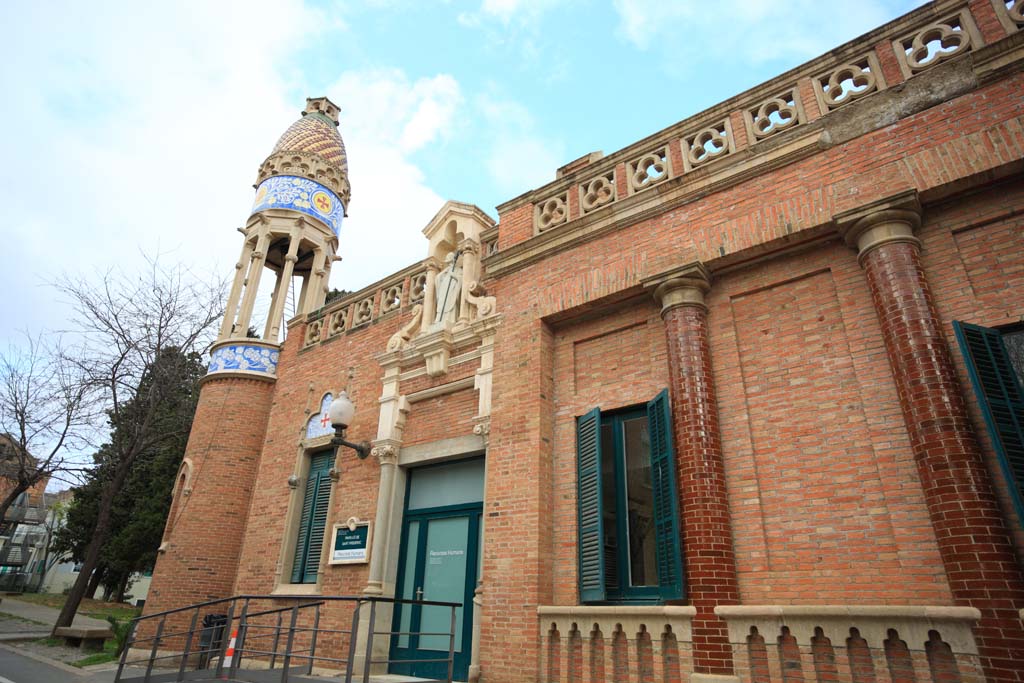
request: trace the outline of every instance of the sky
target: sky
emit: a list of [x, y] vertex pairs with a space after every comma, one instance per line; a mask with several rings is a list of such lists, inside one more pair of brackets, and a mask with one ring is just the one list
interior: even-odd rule
[[0, 128], [0, 233], [6, 254], [0, 273], [0, 345], [18, 343], [22, 333], [58, 329], [68, 312], [50, 284], [64, 276], [141, 268], [147, 255], [189, 267], [198, 276], [231, 276], [243, 242], [236, 229], [247, 221], [257, 169], [283, 131], [300, 115], [307, 96], [327, 95], [342, 108], [340, 130], [348, 150], [352, 198], [340, 238], [341, 261], [332, 270], [331, 287], [356, 290], [427, 256], [422, 229], [448, 198], [477, 205], [496, 218], [495, 206], [553, 179], [557, 167], [596, 149], [609, 153], [748, 89], [923, 4], [920, 0], [821, 0], [699, 2], [695, 0], [276, 0], [148, 2], [50, 2], [9, 3], [0, 44]]

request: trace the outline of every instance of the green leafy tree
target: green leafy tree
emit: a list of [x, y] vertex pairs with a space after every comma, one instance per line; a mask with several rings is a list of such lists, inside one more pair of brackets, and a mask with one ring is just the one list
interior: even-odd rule
[[[163, 399], [154, 418], [155, 424], [166, 437], [140, 452], [111, 508], [109, 538], [103, 546], [95, 572], [101, 573], [93, 585], [99, 584], [117, 601], [122, 601], [132, 574], [152, 570], [170, 506], [175, 478], [185, 450], [198, 396], [198, 384], [205, 371], [198, 354], [184, 354], [174, 346], [164, 350], [156, 362], [159, 366], [147, 375], [149, 382], [159, 376], [164, 383]], [[105, 444], [95, 456], [96, 465], [91, 471], [85, 484], [77, 489], [64, 526], [55, 535], [54, 552], [69, 555], [75, 562], [82, 562], [95, 532], [101, 498], [115, 471], [115, 458], [110, 444]], [[126, 410], [119, 419], [111, 419], [113, 441], [123, 438], [121, 431], [134, 429], [135, 425], [123, 423], [136, 417], [137, 411]]]

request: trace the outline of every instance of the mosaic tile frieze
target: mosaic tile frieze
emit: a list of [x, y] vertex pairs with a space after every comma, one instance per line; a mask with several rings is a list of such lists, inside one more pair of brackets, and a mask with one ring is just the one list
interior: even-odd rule
[[279, 351], [264, 346], [239, 342], [218, 347], [212, 353], [207, 375], [222, 372], [247, 372], [260, 373], [269, 376], [276, 376], [276, 370], [279, 358]]
[[311, 180], [294, 176], [273, 176], [265, 180], [259, 185], [251, 213], [254, 214], [267, 209], [288, 209], [300, 212], [324, 222], [338, 236], [344, 214], [343, 204], [333, 192], [323, 185]]

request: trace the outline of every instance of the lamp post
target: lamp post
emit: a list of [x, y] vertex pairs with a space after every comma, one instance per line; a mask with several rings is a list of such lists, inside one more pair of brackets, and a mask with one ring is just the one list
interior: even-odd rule
[[345, 391], [341, 391], [331, 404], [328, 412], [331, 423], [335, 431], [335, 435], [330, 441], [336, 450], [342, 445], [355, 450], [359, 459], [365, 459], [370, 453], [370, 444], [366, 441], [355, 443], [345, 440], [346, 430], [354, 417], [355, 407]]

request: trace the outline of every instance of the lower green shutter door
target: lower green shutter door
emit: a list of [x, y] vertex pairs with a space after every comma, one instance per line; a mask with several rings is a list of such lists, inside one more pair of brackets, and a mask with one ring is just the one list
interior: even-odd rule
[[969, 375], [1012, 498], [1020, 523], [1024, 525], [1024, 392], [1012, 366], [1000, 331], [960, 322], [953, 322], [956, 336], [966, 361]]
[[577, 420], [578, 512], [580, 595], [581, 602], [603, 601], [606, 596], [604, 566], [601, 476], [600, 410], [596, 408]]
[[330, 494], [330, 486], [332, 481], [328, 473], [321, 471], [318, 475], [316, 498], [313, 508], [310, 536], [305, 561], [305, 570], [302, 583], [316, 583], [319, 565], [323, 546]]
[[682, 573], [679, 548], [680, 539], [676, 492], [674, 454], [672, 439], [672, 426], [668, 392], [664, 390], [647, 405], [647, 414], [651, 443], [650, 453], [654, 504], [656, 542], [660, 595], [663, 600], [683, 598]]
[[328, 510], [331, 480], [329, 473], [334, 461], [334, 453], [320, 453], [312, 458], [305, 488], [302, 509], [293, 559], [291, 583], [315, 583], [316, 581]]

